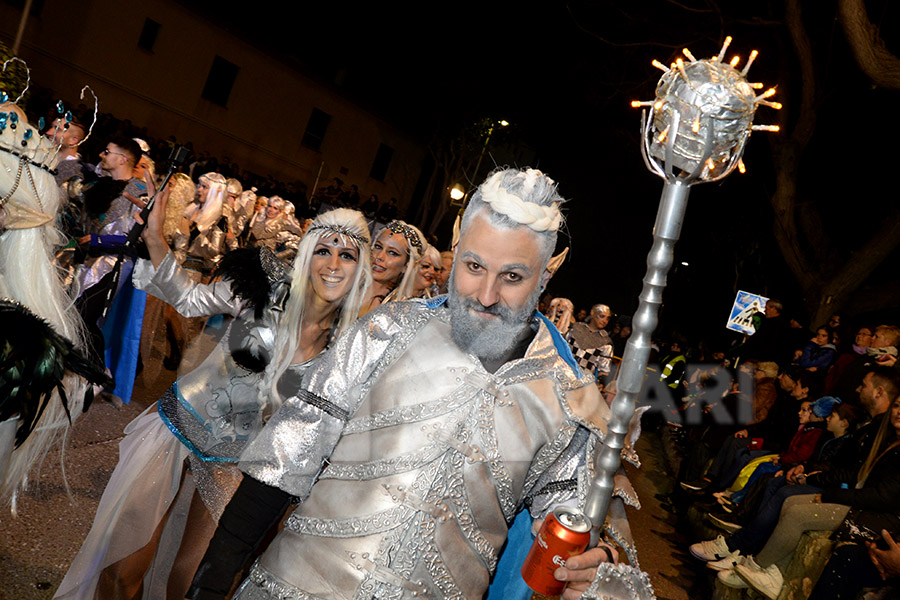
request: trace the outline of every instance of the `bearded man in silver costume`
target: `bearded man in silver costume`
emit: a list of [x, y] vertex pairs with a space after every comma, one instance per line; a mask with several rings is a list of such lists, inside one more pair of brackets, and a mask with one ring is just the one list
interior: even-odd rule
[[[523, 505], [538, 519], [562, 502], [582, 506], [593, 471], [593, 459], [606, 430], [608, 410], [590, 374], [582, 374], [557, 329], [534, 309], [551, 274], [548, 267], [562, 219], [556, 184], [538, 170], [497, 170], [476, 190], [464, 215], [447, 297], [389, 303], [364, 316], [332, 346], [241, 457], [244, 482], [226, 512], [198, 570], [189, 598], [226, 598], [236, 574], [265, 533], [296, 499], [301, 501], [233, 597], [245, 600], [350, 598], [481, 598], [487, 589], [512, 522]], [[608, 551], [595, 547], [555, 572], [571, 583], [566, 598], [578, 598]], [[606, 532], [632, 555], [626, 527], [616, 527], [612, 510]], [[629, 484], [622, 482], [615, 493], [636, 504]]]

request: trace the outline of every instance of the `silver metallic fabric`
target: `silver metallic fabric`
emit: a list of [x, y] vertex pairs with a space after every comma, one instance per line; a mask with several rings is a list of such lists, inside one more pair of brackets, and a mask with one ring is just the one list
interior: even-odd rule
[[[135, 222], [134, 217], [135, 205], [125, 198], [123, 194], [128, 193], [134, 196], [146, 195], [146, 188], [135, 180], [131, 180], [124, 189], [122, 195], [113, 200], [101, 223], [93, 223], [88, 233], [95, 233], [102, 236], [118, 235], [127, 236]], [[81, 266], [76, 276], [81, 292], [95, 285], [107, 274], [112, 271], [116, 260], [116, 254], [102, 254], [98, 256], [89, 256]]]
[[[235, 318], [229, 325], [220, 342], [197, 368], [179, 378], [157, 403], [158, 414], [169, 429], [191, 452], [189, 459], [201, 496], [216, 519], [240, 482], [240, 475], [234, 466], [247, 445], [263, 427], [263, 411], [265, 403], [258, 390], [262, 375], [236, 363], [232, 355], [236, 349], [263, 348], [270, 352], [274, 344], [274, 330], [277, 320], [277, 311], [266, 310], [260, 319], [255, 319], [253, 310], [246, 307], [241, 299], [233, 297], [232, 289], [227, 281], [205, 284], [195, 283], [176, 262], [174, 254], [170, 252], [155, 270], [147, 260], [138, 260], [133, 277], [135, 286], [169, 303], [181, 314], [187, 317], [221, 314], [227, 314]], [[293, 366], [285, 376], [298, 381], [310, 363]]]
[[[309, 372], [302, 391], [288, 401], [246, 451], [240, 466], [247, 474], [304, 499], [234, 597], [242, 599], [302, 598], [480, 598], [485, 591], [515, 513], [525, 502], [534, 516], [543, 516], [555, 503], [582, 498], [590, 477], [591, 456], [605, 433], [608, 410], [590, 376], [584, 377], [561, 357], [547, 324], [540, 320], [526, 355], [489, 374], [475, 357], [460, 350], [450, 337], [449, 310], [434, 301], [388, 303], [359, 320]], [[324, 466], [316, 459], [332, 454]]]
[[191, 236], [180, 231], [175, 236], [173, 246], [178, 262], [187, 268], [207, 273], [213, 271], [226, 251], [225, 234], [219, 227], [214, 224], [205, 231], [197, 234], [191, 242]]

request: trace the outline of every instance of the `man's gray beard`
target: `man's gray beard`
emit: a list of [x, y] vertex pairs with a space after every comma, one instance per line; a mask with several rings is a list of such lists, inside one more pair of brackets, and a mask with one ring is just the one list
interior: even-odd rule
[[[506, 357], [520, 342], [526, 330], [530, 327], [529, 322], [542, 290], [538, 286], [532, 295], [519, 311], [513, 311], [498, 303], [490, 307], [485, 307], [475, 299], [460, 296], [456, 289], [452, 272], [449, 284], [449, 308], [451, 312], [451, 333], [454, 341], [459, 347], [483, 360], [497, 360]], [[475, 316], [470, 310], [475, 310], [497, 315], [500, 318], [486, 319]]]

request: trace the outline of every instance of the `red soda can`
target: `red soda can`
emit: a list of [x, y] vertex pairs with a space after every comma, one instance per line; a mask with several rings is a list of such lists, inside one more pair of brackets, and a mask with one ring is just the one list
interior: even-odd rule
[[584, 552], [590, 540], [591, 522], [578, 508], [558, 506], [546, 518], [529, 552], [521, 569], [521, 574], [525, 582], [531, 589], [540, 594], [550, 596], [558, 595], [564, 590], [566, 582], [557, 581], [553, 574], [558, 567], [564, 566], [567, 558]]

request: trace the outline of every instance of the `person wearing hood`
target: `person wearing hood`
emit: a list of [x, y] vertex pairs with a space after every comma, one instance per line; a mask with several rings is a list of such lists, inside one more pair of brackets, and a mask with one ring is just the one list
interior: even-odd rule
[[833, 332], [825, 327], [821, 327], [816, 330], [816, 334], [804, 348], [801, 356], [796, 362], [800, 367], [812, 372], [826, 372], [837, 357], [837, 351], [834, 343], [834, 336]]

